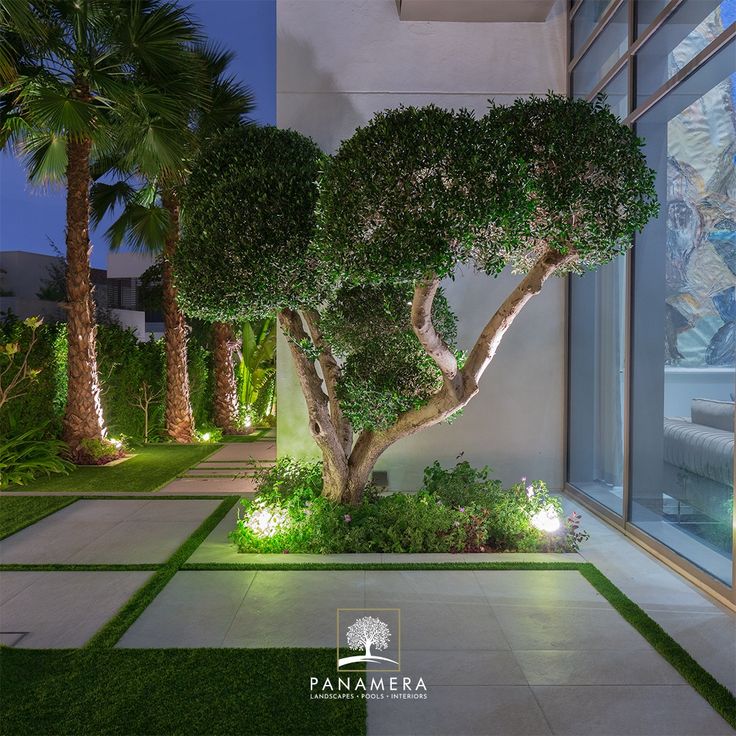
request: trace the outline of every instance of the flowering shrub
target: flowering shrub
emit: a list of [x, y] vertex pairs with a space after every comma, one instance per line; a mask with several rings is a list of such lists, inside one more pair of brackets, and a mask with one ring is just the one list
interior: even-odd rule
[[374, 489], [368, 489], [358, 507], [337, 504], [321, 496], [321, 468], [319, 463], [309, 463], [283, 458], [272, 468], [260, 475], [256, 500], [242, 500], [243, 511], [230, 538], [242, 552], [327, 553], [360, 552], [413, 552], [574, 551], [587, 535], [579, 530], [580, 515], [572, 514], [564, 525], [560, 524], [561, 506], [559, 500], [550, 495], [544, 483], [538, 480], [528, 485], [524, 480], [508, 489], [503, 489], [498, 481], [489, 480], [489, 468], [477, 470], [464, 461], [451, 470], [442, 469], [437, 462], [425, 471], [425, 487], [416, 494], [397, 493], [383, 496]]

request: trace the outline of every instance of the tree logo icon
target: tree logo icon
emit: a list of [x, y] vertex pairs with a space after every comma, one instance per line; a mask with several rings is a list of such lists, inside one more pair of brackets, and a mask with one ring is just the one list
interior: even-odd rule
[[347, 647], [351, 650], [363, 651], [359, 654], [343, 657], [338, 657], [338, 669], [350, 664], [363, 663], [389, 663], [399, 666], [399, 661], [376, 654], [388, 649], [391, 643], [391, 630], [387, 623], [373, 615], [366, 615], [358, 618], [347, 628], [346, 635]]

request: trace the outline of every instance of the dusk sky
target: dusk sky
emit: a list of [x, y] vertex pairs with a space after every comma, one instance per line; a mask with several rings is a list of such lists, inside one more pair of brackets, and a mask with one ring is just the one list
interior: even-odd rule
[[[236, 52], [236, 58], [231, 69], [254, 93], [257, 107], [252, 117], [260, 123], [275, 124], [276, 53], [275, 0], [193, 0], [189, 4], [210, 39]], [[53, 254], [49, 241], [53, 242], [64, 253], [64, 195], [62, 189], [40, 190], [29, 185], [20, 163], [8, 151], [0, 154], [0, 250], [22, 250]], [[106, 265], [107, 247], [103, 239], [104, 225], [92, 234], [93, 251], [92, 265], [103, 269]]]

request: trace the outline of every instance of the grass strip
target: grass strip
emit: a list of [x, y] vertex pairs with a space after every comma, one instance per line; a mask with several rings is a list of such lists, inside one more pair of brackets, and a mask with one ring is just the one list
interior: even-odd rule
[[78, 500], [78, 497], [61, 497], [13, 496], [0, 498], [0, 540], [1, 540], [29, 526]]
[[112, 649], [36, 650], [1, 647], [0, 654], [3, 688], [0, 709], [1, 733], [20, 736], [44, 734], [94, 736], [166, 734], [170, 736], [237, 734], [241, 736], [293, 735], [362, 736], [366, 733], [366, 701], [360, 698], [349, 700], [310, 700], [309, 677], [335, 677], [335, 649]]
[[678, 643], [655, 621], [606, 577], [600, 570], [590, 563], [582, 563], [580, 567], [580, 573], [611, 605], [622, 617], [642, 635], [663, 658], [677, 670], [680, 674], [732, 727], [736, 728], [736, 697], [727, 687], [720, 683], [708, 672]]
[[182, 566], [182, 570], [283, 570], [287, 571], [304, 570], [573, 570], [577, 571], [582, 563], [569, 562], [459, 562], [386, 562], [355, 562], [338, 563], [334, 562], [321, 563], [303, 562], [286, 563], [266, 562], [222, 563], [187, 563]]
[[163, 445], [147, 445], [136, 450], [136, 455], [122, 463], [112, 466], [77, 466], [69, 475], [57, 475], [47, 478], [38, 479], [24, 486], [13, 486], [3, 492], [11, 493], [15, 491], [54, 492], [72, 492], [78, 495], [91, 492], [108, 492], [112, 491], [135, 492], [151, 492], [159, 489], [187, 469], [208, 457], [223, 446], [214, 444], [186, 445], [161, 444]]
[[222, 501], [217, 507], [157, 571], [126, 603], [117, 614], [100, 629], [86, 644], [85, 648], [102, 648], [113, 647], [120, 638], [171, 579], [196, 549], [240, 499], [235, 496]]
[[4, 572], [21, 571], [34, 572], [53, 571], [57, 572], [70, 571], [150, 571], [159, 569], [162, 565], [157, 563], [133, 563], [127, 564], [87, 563], [72, 563], [68, 564], [60, 563], [5, 563], [0, 565], [0, 571]]

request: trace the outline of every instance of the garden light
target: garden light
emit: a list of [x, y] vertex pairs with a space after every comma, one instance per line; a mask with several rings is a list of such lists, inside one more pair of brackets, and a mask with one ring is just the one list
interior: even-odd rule
[[548, 506], [534, 514], [531, 518], [531, 523], [535, 528], [548, 533], [552, 533], [556, 531], [560, 528], [560, 520], [555, 508], [551, 505]]
[[282, 509], [256, 504], [257, 508], [255, 508], [244, 523], [255, 535], [263, 537], [268, 537], [272, 536], [281, 530], [287, 523], [288, 519], [287, 512]]

